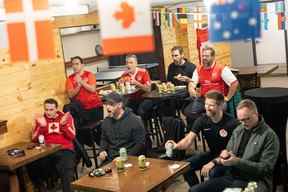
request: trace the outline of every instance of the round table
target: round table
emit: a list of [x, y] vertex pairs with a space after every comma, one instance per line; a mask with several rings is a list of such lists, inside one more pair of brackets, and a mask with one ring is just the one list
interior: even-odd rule
[[[259, 113], [263, 115], [264, 119], [269, 126], [275, 131], [279, 138], [280, 142], [280, 153], [276, 168], [283, 173], [282, 177], [287, 179], [288, 175], [288, 170], [286, 148], [286, 132], [288, 112], [288, 88], [272, 87], [268, 87], [264, 88], [259, 88], [248, 90], [244, 92], [244, 97], [252, 99], [256, 103]], [[286, 189], [288, 188], [286, 183]]]

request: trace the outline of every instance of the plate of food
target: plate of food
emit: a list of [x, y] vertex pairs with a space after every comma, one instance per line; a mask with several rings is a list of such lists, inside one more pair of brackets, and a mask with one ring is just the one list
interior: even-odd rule
[[181, 85], [179, 86], [175, 86], [175, 90], [186, 89], [186, 85]]
[[103, 96], [108, 94], [112, 92], [112, 90], [101, 90], [97, 93], [99, 93], [99, 95]]

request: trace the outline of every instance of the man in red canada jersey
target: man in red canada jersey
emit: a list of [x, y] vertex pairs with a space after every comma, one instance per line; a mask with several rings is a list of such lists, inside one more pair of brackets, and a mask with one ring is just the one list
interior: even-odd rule
[[44, 115], [39, 117], [35, 119], [36, 123], [35, 127], [32, 133], [32, 142], [38, 142], [39, 138], [44, 137], [45, 144], [61, 144], [61, 150], [49, 156], [39, 160], [32, 163], [28, 166], [29, 174], [31, 178], [33, 183], [41, 189], [45, 188], [43, 182], [56, 171], [60, 177], [62, 182], [62, 192], [71, 192], [72, 190], [70, 183], [73, 178], [75, 159], [74, 146], [73, 141], [75, 137], [75, 130], [72, 116], [68, 113], [65, 114], [57, 109], [58, 105], [57, 101], [51, 98], [44, 101]]
[[191, 96], [195, 96], [191, 104], [184, 109], [184, 113], [188, 118], [188, 123], [192, 124], [199, 115], [200, 114], [205, 112], [204, 100], [204, 96], [208, 91], [213, 90], [218, 91], [223, 94], [226, 102], [228, 102], [235, 94], [237, 90], [239, 84], [237, 79], [235, 76], [227, 66], [223, 66], [216, 63], [215, 58], [215, 51], [213, 47], [206, 45], [202, 50], [202, 62], [193, 73], [192, 79], [188, 86], [188, 91]]
[[74, 73], [67, 78], [66, 85], [66, 90], [68, 95], [72, 102], [64, 107], [64, 111], [70, 111], [75, 120], [75, 124], [76, 128], [77, 128], [92, 121], [99, 120], [103, 120], [103, 111], [102, 102], [96, 91], [96, 79], [95, 75], [91, 72], [84, 69], [84, 66], [82, 58], [78, 56], [71, 58], [72, 66]]
[[149, 73], [146, 69], [137, 67], [138, 64], [136, 55], [131, 54], [126, 56], [126, 65], [128, 69], [128, 70], [123, 73], [119, 81], [121, 83], [127, 83], [135, 86], [138, 91], [128, 96], [128, 102], [126, 106], [130, 108], [137, 114], [141, 116], [143, 116], [152, 105], [151, 101], [147, 100], [144, 100], [142, 96], [145, 92], [149, 92], [150, 91], [151, 81]]

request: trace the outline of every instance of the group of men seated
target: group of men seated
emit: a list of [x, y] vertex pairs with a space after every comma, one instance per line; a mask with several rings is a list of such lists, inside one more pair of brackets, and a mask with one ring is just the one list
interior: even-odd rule
[[[186, 85], [192, 101], [185, 109], [190, 129], [186, 136], [177, 143], [171, 140], [167, 141], [172, 143], [175, 151], [189, 148], [200, 132], [202, 133], [209, 146], [209, 152], [195, 153], [186, 160], [190, 162], [191, 168], [184, 176], [190, 187], [190, 192], [222, 191], [227, 187], [245, 187], [249, 181], [257, 181], [259, 192], [272, 191], [272, 175], [279, 151], [279, 141], [273, 130], [265, 123], [263, 118], [258, 113], [255, 103], [250, 100], [242, 100], [237, 107], [237, 120], [226, 112], [226, 105], [237, 91], [238, 81], [228, 67], [218, 65], [215, 61], [215, 50], [211, 47], [204, 47], [202, 53], [202, 64], [197, 67], [187, 61], [184, 57], [183, 48], [175, 47], [171, 50], [173, 61], [169, 66], [167, 79], [177, 85]], [[96, 90], [96, 79], [94, 74], [85, 70], [82, 58], [78, 57], [71, 58], [74, 73], [68, 77], [66, 85], [68, 95], [71, 101], [64, 109], [65, 113], [58, 110], [57, 100], [51, 99], [44, 100], [44, 115], [36, 118], [36, 124], [32, 134], [32, 140], [37, 141], [40, 135], [44, 136], [46, 144], [60, 144], [62, 149], [49, 157], [39, 160], [29, 165], [29, 174], [34, 184], [41, 190], [45, 190], [43, 182], [50, 174], [56, 170], [62, 181], [62, 191], [67, 192], [72, 192], [70, 184], [73, 178], [75, 155], [73, 143], [77, 134], [77, 129], [89, 122], [102, 120], [101, 127], [101, 137], [99, 157], [102, 161], [110, 161], [119, 155], [119, 149], [125, 147], [129, 155], [139, 155], [145, 153], [147, 133], [141, 117], [148, 111], [152, 104], [142, 97], [143, 93], [150, 91], [151, 82], [148, 70], [137, 67], [137, 57], [133, 55], [127, 55], [126, 62], [128, 70], [123, 74], [119, 81], [124, 83], [127, 81], [136, 86], [138, 91], [126, 97], [114, 92], [106, 95], [101, 99]], [[209, 176], [209, 180], [200, 184], [195, 173], [198, 169], [203, 176]], [[107, 117], [103, 120], [103, 103], [107, 112]]]

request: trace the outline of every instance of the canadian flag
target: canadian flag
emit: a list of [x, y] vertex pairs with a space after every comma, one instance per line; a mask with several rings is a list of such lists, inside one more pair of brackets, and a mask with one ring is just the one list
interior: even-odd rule
[[11, 62], [26, 61], [35, 62], [40, 59], [51, 59], [55, 58], [55, 53], [53, 35], [53, 26], [51, 20], [52, 18], [50, 13], [48, 10], [48, 0], [4, 0], [4, 6], [6, 14], [6, 24], [8, 40], [8, 44], [10, 55]]
[[100, 21], [101, 32], [103, 51], [105, 55], [116, 55], [125, 53], [148, 52], [154, 50], [154, 42], [152, 32], [152, 26], [150, 8], [150, 1], [148, 0], [98, 0], [98, 4]]

